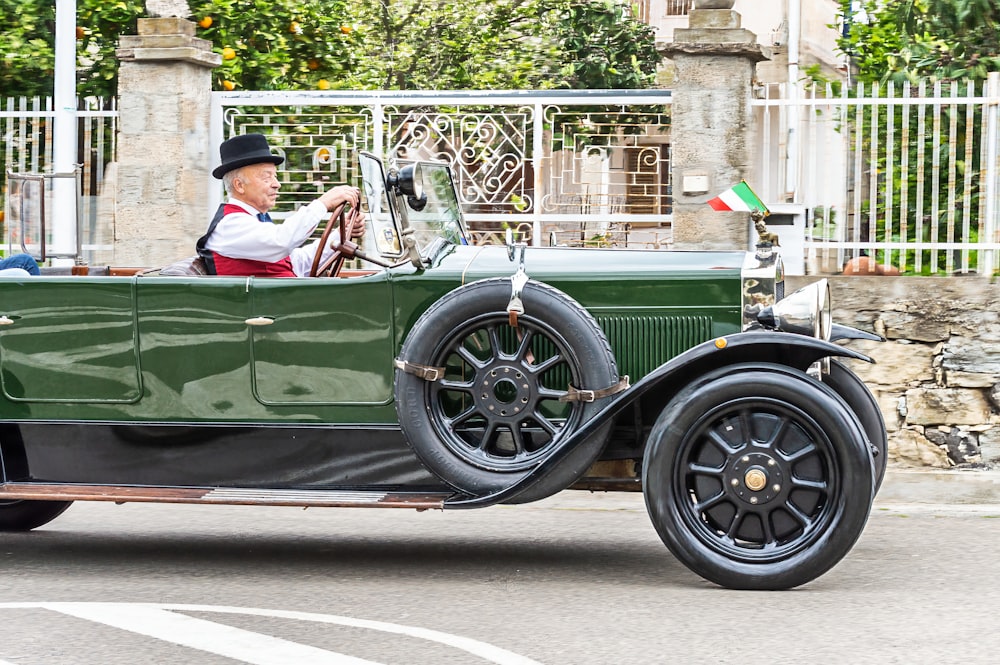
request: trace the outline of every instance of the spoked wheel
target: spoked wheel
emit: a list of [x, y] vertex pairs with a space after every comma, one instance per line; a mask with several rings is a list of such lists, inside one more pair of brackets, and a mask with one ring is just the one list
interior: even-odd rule
[[[402, 428], [410, 445], [431, 471], [456, 488], [477, 496], [506, 488], [539, 463], [562, 439], [581, 425], [600, 407], [600, 401], [562, 401], [571, 386], [584, 389], [603, 389], [617, 382], [617, 368], [605, 337], [591, 316], [562, 292], [530, 281], [521, 292], [525, 310], [512, 327], [506, 308], [512, 294], [509, 278], [478, 281], [449, 293], [425, 313], [410, 332], [399, 357], [411, 363], [443, 369], [442, 375], [431, 380], [398, 370], [395, 394]], [[567, 487], [587, 469], [602, 449], [612, 426], [610, 422], [571, 452], [568, 457], [539, 483], [513, 499], [517, 502], [536, 500]]]
[[8, 501], [0, 501], [0, 531], [27, 531], [43, 525], [59, 516], [70, 506], [72, 502], [54, 501], [20, 500], [12, 500]]
[[746, 371], [711, 375], [682, 391], [660, 415], [651, 433], [643, 470], [645, 499], [652, 521], [668, 548], [691, 570], [722, 586], [743, 589], [782, 589], [801, 585], [823, 574], [847, 554], [862, 532], [873, 500], [873, 465], [865, 434], [855, 415], [834, 392], [801, 373]]

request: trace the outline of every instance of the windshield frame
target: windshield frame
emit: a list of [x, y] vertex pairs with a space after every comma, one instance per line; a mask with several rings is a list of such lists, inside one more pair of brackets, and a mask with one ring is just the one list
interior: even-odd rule
[[[382, 159], [371, 153], [361, 151], [359, 158], [367, 207], [366, 213], [371, 221], [371, 228], [377, 250], [383, 257], [394, 259], [402, 258], [407, 252], [407, 243], [413, 241], [420, 256], [426, 258], [437, 254], [443, 245], [471, 244], [451, 167], [447, 162], [432, 160], [395, 160], [387, 171]], [[419, 188], [422, 193], [419, 198], [404, 196], [393, 183], [400, 171], [413, 166], [413, 174], [419, 174]]]

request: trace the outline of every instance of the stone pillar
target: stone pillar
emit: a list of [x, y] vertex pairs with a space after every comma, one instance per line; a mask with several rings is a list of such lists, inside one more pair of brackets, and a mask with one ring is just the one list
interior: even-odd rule
[[221, 64], [221, 57], [212, 51], [210, 42], [195, 37], [195, 23], [176, 17], [138, 19], [138, 35], [121, 37], [116, 54], [119, 59], [119, 112], [118, 157], [120, 165], [117, 176], [113, 264], [125, 266], [158, 266], [195, 254], [194, 243], [207, 227], [205, 212], [212, 148], [209, 144], [211, 69]]
[[671, 126], [673, 193], [673, 240], [675, 249], [746, 249], [749, 245], [749, 219], [747, 213], [714, 212], [706, 202], [745, 178], [751, 183], [752, 150], [754, 145], [752, 111], [750, 103], [756, 63], [765, 59], [753, 33], [741, 27], [741, 15], [731, 9], [734, 0], [699, 0], [689, 14], [689, 28], [674, 30], [674, 41], [660, 50], [675, 63], [676, 83], [672, 90]]

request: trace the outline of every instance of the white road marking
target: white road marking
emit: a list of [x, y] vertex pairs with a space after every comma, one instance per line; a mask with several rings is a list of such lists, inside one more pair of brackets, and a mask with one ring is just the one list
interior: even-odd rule
[[104, 603], [56, 603], [41, 605], [46, 609], [209, 653], [231, 658], [253, 665], [284, 665], [294, 663], [306, 663], [320, 665], [381, 665], [373, 662], [282, 639], [208, 621], [150, 606]]
[[[0, 609], [41, 608], [238, 660], [255, 665], [285, 665], [289, 663], [308, 663], [339, 665], [380, 665], [373, 662], [183, 615], [177, 612], [220, 613], [279, 618], [339, 625], [408, 636], [437, 643], [461, 650], [498, 665], [542, 665], [536, 661], [480, 641], [429, 629], [341, 616], [305, 612], [204, 605], [136, 603], [119, 603], [28, 602], [24, 603], [0, 603]], [[1, 661], [0, 665], [14, 665]]]

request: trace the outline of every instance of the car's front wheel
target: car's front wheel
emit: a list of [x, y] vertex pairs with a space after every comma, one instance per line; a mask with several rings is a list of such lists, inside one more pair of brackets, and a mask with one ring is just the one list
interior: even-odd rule
[[56, 518], [66, 510], [72, 502], [58, 501], [12, 500], [10, 501], [0, 501], [0, 531], [27, 531], [43, 525]]
[[673, 554], [690, 569], [718, 585], [739, 589], [785, 589], [806, 583], [825, 573], [847, 554], [863, 530], [873, 499], [874, 478], [872, 459], [863, 428], [846, 404], [833, 391], [800, 372], [769, 372], [765, 368], [732, 373], [720, 372], [694, 382], [675, 397], [659, 416], [651, 431], [643, 468], [644, 496], [654, 527]]

